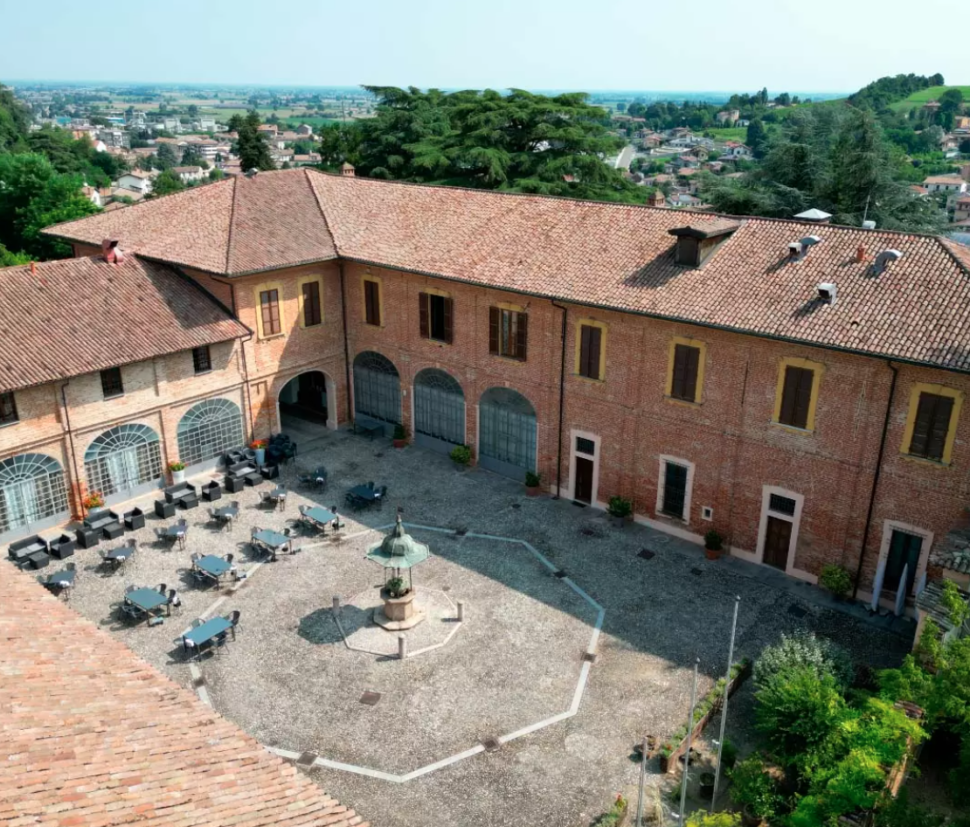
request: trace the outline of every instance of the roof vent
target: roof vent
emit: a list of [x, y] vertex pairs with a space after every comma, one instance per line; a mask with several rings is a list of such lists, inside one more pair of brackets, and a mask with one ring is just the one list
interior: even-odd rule
[[822, 237], [815, 235], [809, 235], [800, 239], [801, 246], [806, 249], [819, 243], [822, 241]]
[[874, 264], [874, 268], [877, 273], [883, 272], [890, 263], [902, 258], [902, 252], [895, 249], [887, 249], [879, 254], [876, 258]]
[[837, 287], [835, 283], [828, 282], [818, 283], [816, 287], [818, 299], [823, 302], [829, 304], [834, 305], [836, 301]]
[[250, 179], [255, 177], [258, 173], [258, 168], [251, 168], [244, 173], [245, 177]]
[[788, 244], [788, 256], [790, 260], [796, 260], [800, 259], [802, 253], [803, 247], [802, 243], [798, 242], [793, 242]]
[[814, 208], [805, 211], [794, 216], [795, 219], [822, 224], [828, 223], [831, 219], [832, 215], [821, 210]]
[[872, 230], [876, 229], [876, 222], [873, 220], [866, 220], [862, 222], [862, 228], [868, 230]]

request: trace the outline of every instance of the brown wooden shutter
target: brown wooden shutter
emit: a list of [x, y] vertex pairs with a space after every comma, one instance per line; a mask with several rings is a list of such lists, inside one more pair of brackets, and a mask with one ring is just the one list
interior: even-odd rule
[[304, 321], [304, 326], [313, 326], [319, 324], [321, 320], [319, 286], [319, 282], [310, 282], [304, 283], [302, 287], [303, 297]]
[[800, 428], [806, 428], [808, 424], [809, 409], [814, 378], [814, 370], [789, 366], [786, 369], [781, 410], [779, 419], [781, 423]]
[[780, 411], [779, 420], [782, 424], [795, 425], [795, 413], [799, 378], [798, 373], [799, 369], [792, 367], [786, 367], [783, 388], [782, 402]]
[[263, 335], [272, 335], [280, 332], [281, 327], [280, 322], [278, 296], [278, 292], [276, 289], [261, 292], [261, 307], [263, 331]]
[[445, 298], [443, 302], [444, 306], [443, 320], [444, 332], [444, 342], [451, 344], [453, 341], [453, 299], [449, 298]]
[[527, 358], [528, 324], [528, 313], [517, 313], [517, 332], [515, 357], [525, 362]]
[[587, 362], [587, 373], [584, 375], [594, 379], [600, 379], [600, 365], [601, 343], [602, 332], [601, 328], [593, 326], [585, 326], [588, 333]]
[[953, 398], [935, 394], [921, 393], [919, 400], [909, 452], [913, 454], [936, 460], [942, 460], [952, 414]]
[[367, 323], [376, 326], [380, 326], [381, 322], [379, 289], [380, 287], [379, 283], [372, 281], [365, 281], [365, 310]]
[[427, 293], [419, 292], [419, 330], [421, 338], [430, 339], [429, 306], [429, 297]]
[[684, 393], [682, 398], [688, 401], [695, 402], [698, 396], [697, 382], [699, 365], [700, 349], [696, 347], [685, 346], [684, 365]]
[[674, 360], [671, 390], [671, 397], [678, 399], [687, 399], [687, 346], [680, 344], [676, 344], [674, 352]]
[[498, 307], [490, 307], [489, 312], [489, 353], [499, 355], [499, 344], [501, 312]]

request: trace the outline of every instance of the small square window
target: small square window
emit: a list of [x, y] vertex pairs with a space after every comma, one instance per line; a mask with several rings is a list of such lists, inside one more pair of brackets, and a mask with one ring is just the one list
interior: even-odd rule
[[209, 346], [203, 346], [192, 349], [192, 354], [194, 370], [196, 374], [208, 372], [212, 369], [210, 349]]
[[793, 516], [796, 508], [796, 502], [794, 499], [775, 494], [771, 494], [769, 500], [769, 510], [781, 514]]
[[124, 390], [120, 368], [112, 368], [101, 371], [101, 380], [103, 395], [105, 399], [119, 396], [124, 394]]
[[576, 442], [576, 451], [588, 455], [595, 456], [595, 442], [589, 439], [577, 437]]
[[17, 422], [19, 419], [13, 392], [5, 392], [0, 395], [0, 426]]

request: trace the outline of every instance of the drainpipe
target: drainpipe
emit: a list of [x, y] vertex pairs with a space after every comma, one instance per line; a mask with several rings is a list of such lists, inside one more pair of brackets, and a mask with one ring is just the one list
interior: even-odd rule
[[352, 424], [353, 420], [351, 398], [351, 372], [349, 356], [349, 345], [347, 319], [347, 311], [345, 287], [344, 261], [340, 259], [339, 264], [342, 322], [343, 326], [343, 338], [345, 361], [346, 402], [347, 410], [347, 421]]
[[[71, 457], [73, 470], [76, 482], [76, 490], [79, 498], [83, 481], [78, 466], [76, 448], [74, 441], [73, 432], [70, 421], [68, 404], [66, 397], [66, 388], [69, 384], [69, 380], [61, 386], [61, 396], [67, 430], [67, 434], [70, 447]], [[83, 517], [83, 506], [78, 501], [78, 509], [75, 513]]]
[[881, 474], [882, 464], [898, 376], [898, 369], [894, 367], [891, 361], [887, 359], [887, 365], [893, 373], [877, 458], [877, 465], [874, 476], [862, 541], [858, 566], [856, 572], [852, 599], [857, 599], [859, 587], [876, 499], [878, 486]]
[[562, 450], [562, 442], [564, 423], [564, 403], [567, 323], [568, 307], [558, 304], [552, 299], [552, 305], [562, 310], [561, 347], [560, 383], [559, 396], [559, 412], [557, 454], [557, 484], [554, 499], [559, 499], [561, 490]]

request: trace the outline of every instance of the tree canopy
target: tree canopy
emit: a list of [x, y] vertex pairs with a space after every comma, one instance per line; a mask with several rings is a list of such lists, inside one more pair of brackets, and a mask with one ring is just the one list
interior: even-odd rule
[[229, 122], [229, 129], [237, 133], [235, 149], [240, 158], [241, 168], [245, 171], [255, 169], [259, 171], [273, 170], [277, 168], [270, 154], [268, 144], [259, 132], [261, 121], [256, 110], [252, 109], [245, 116], [233, 115]]

